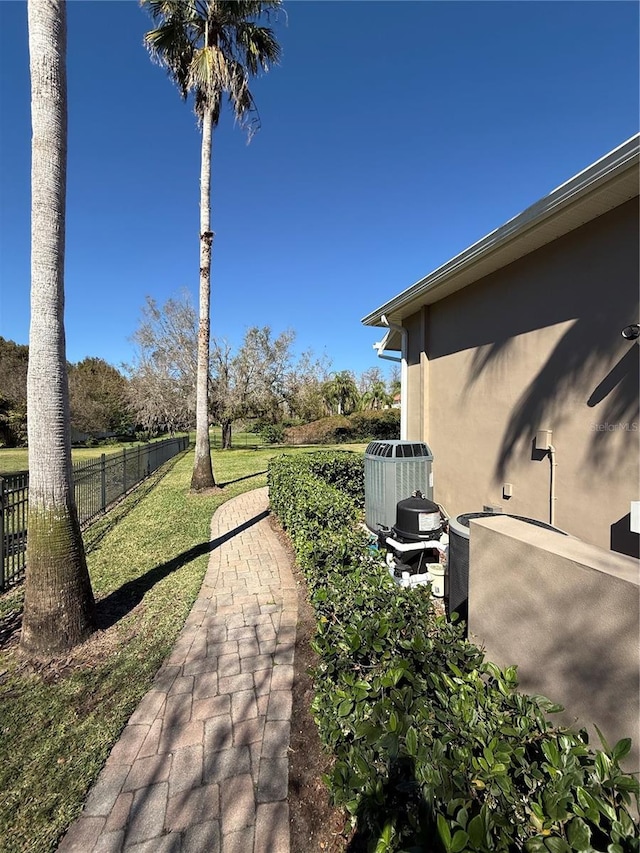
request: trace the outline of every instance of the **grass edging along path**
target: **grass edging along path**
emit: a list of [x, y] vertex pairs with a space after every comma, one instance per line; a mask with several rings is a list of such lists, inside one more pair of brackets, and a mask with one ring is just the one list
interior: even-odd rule
[[[142, 498], [137, 492], [126, 499], [131, 505], [122, 507], [119, 517], [108, 516], [87, 534], [88, 563], [102, 628], [70, 657], [38, 669], [25, 665], [16, 654], [16, 634], [0, 651], [0, 836], [5, 853], [44, 853], [55, 849], [57, 840], [79, 812], [88, 789], [133, 710], [148, 689], [159, 666], [170, 651], [198, 594], [207, 567], [211, 517], [219, 505], [243, 492], [265, 485], [268, 459], [283, 449], [215, 451], [214, 470], [220, 489], [203, 495], [189, 494], [192, 452], [168, 463], [169, 471]], [[16, 622], [15, 610], [4, 617]]]

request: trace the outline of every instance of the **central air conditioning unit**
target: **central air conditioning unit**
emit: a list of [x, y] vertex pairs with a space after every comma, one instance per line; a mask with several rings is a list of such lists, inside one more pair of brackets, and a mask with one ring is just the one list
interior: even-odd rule
[[396, 509], [399, 502], [410, 497], [418, 490], [428, 500], [433, 500], [432, 452], [426, 443], [401, 440], [375, 440], [367, 446], [364, 457], [365, 502], [365, 524], [372, 532], [377, 533], [380, 527], [391, 528], [396, 524]]

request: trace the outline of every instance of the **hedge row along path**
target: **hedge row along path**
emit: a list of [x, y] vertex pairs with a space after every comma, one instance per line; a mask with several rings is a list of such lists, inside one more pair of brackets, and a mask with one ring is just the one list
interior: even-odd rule
[[239, 496], [222, 505], [213, 516], [211, 528], [211, 555], [203, 586], [173, 650], [116, 743], [78, 818], [61, 842], [58, 853], [89, 853], [126, 851], [234, 853], [289, 853], [288, 763], [298, 599], [289, 556], [268, 520], [268, 492], [266, 487]]

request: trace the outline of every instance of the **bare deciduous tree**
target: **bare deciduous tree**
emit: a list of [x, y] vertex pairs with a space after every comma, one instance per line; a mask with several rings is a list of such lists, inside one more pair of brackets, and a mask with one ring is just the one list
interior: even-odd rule
[[294, 338], [293, 332], [287, 330], [274, 339], [269, 327], [252, 327], [246, 331], [242, 346], [235, 355], [227, 341], [214, 342], [212, 349], [212, 376], [211, 409], [213, 420], [222, 426], [222, 448], [230, 448], [232, 426], [235, 421], [250, 417], [259, 417], [275, 423], [282, 417], [282, 409], [287, 400], [291, 359], [291, 348]]
[[198, 322], [196, 312], [187, 291], [183, 291], [179, 298], [171, 298], [160, 307], [152, 297], [147, 297], [140, 324], [132, 338], [137, 350], [133, 364], [127, 367], [129, 378], [129, 401], [138, 424], [150, 433], [171, 432], [193, 428], [195, 417], [196, 356], [197, 350]]

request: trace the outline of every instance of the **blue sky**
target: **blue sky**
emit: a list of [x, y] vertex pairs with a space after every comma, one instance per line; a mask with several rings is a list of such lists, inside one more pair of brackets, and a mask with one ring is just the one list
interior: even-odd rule
[[[287, 23], [277, 27], [283, 50], [283, 63], [253, 85], [263, 126], [249, 146], [227, 113], [213, 136], [212, 227], [216, 233], [212, 273], [212, 335], [239, 344], [248, 325], [270, 325], [274, 332], [295, 329], [298, 350], [327, 351], [335, 369], [389, 368], [371, 349], [383, 332], [361, 327], [360, 318], [513, 216], [638, 131], [638, 4], [634, 2], [357, 2], [286, 2]], [[190, 106], [184, 104], [163, 71], [151, 63], [141, 43], [150, 21], [134, 0], [72, 0], [68, 7], [69, 151], [67, 208], [66, 311], [67, 358], [72, 362], [96, 355], [117, 366], [132, 359], [131, 338], [147, 294], [162, 302], [186, 286], [197, 300], [200, 135]], [[0, 0], [0, 336], [27, 344], [29, 320], [30, 108], [26, 3]]]

